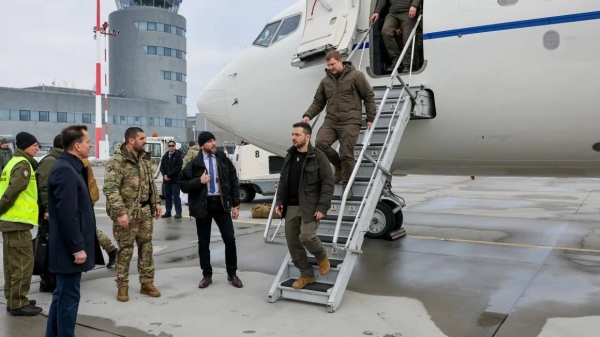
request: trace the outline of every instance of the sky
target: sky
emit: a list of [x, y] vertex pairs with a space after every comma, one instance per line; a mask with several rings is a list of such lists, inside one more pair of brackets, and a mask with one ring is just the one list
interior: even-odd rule
[[[15, 0], [3, 5], [0, 13], [0, 86], [22, 88], [44, 84], [49, 86], [55, 80], [58, 85], [78, 88], [92, 90], [95, 80], [96, 46], [93, 37], [93, 28], [96, 16], [96, 0]], [[196, 103], [199, 93], [206, 83], [238, 53], [253, 42], [268, 21], [274, 16], [298, 0], [219, 0], [215, 1], [199, 0], [184, 0], [178, 13], [187, 19], [187, 50], [188, 116], [197, 114]], [[101, 22], [108, 21], [109, 14], [117, 8], [114, 0], [101, 0]]]

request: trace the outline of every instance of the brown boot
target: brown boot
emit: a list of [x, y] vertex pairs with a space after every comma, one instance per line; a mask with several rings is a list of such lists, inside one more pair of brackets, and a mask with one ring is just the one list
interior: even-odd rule
[[330, 270], [330, 263], [328, 257], [328, 252], [326, 249], [325, 252], [326, 253], [325, 257], [322, 261], [318, 261], [319, 271], [321, 275], [326, 275]]
[[295, 281], [292, 285], [293, 288], [296, 289], [301, 289], [305, 287], [306, 285], [311, 284], [316, 282], [316, 277], [309, 278], [305, 277], [301, 277]]
[[161, 293], [157, 290], [152, 281], [142, 284], [141, 288], [140, 293], [146, 295], [153, 297], [160, 297], [161, 295]]
[[118, 287], [118, 291], [117, 300], [121, 302], [125, 302], [129, 301], [128, 290], [128, 286], [126, 285], [119, 285]]

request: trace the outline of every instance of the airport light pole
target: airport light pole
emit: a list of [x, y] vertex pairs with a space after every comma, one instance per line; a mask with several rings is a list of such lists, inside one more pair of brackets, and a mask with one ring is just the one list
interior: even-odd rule
[[[101, 65], [102, 56], [101, 49], [101, 44], [99, 35], [111, 36], [115, 36], [119, 34], [119, 31], [113, 30], [108, 32], [108, 24], [106, 21], [102, 26], [100, 23], [101, 12], [100, 14], [101, 5], [100, 7], [101, 0], [96, 0], [96, 23], [94, 26], [94, 38], [96, 41], [96, 52], [97, 60], [95, 68], [96, 75], [95, 96], [96, 94], [95, 105], [95, 157], [100, 158], [100, 142], [102, 138], [102, 108], [101, 104], [102, 96]], [[108, 134], [107, 139], [108, 141]]]

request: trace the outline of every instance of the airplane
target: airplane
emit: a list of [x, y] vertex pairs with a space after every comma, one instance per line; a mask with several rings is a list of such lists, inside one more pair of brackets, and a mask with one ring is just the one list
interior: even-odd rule
[[[393, 174], [499, 176], [600, 177], [600, 105], [600, 81], [596, 78], [600, 70], [600, 3], [596, 0], [486, 0], [423, 0], [423, 65], [409, 74], [400, 74], [410, 87], [430, 93], [435, 112], [435, 118], [409, 121], [391, 168]], [[197, 103], [199, 112], [215, 125], [268, 151], [283, 156], [291, 145], [291, 125], [299, 121], [311, 103], [326, 66], [323, 53], [311, 61], [303, 61], [301, 56], [321, 48], [310, 42], [316, 36], [330, 36], [327, 42], [346, 54], [355, 48], [360, 48], [350, 60], [367, 78], [374, 88], [388, 85], [390, 75], [383, 72], [387, 55], [381, 39], [382, 16], [368, 33], [365, 44], [356, 45], [369, 27], [376, 0], [301, 0], [284, 10], [267, 23], [254, 42], [231, 61], [203, 88]]]

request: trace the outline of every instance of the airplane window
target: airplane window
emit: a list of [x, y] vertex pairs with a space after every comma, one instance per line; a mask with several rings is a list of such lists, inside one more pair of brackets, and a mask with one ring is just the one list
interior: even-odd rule
[[266, 25], [262, 32], [260, 33], [259, 37], [255, 40], [253, 44], [256, 45], [267, 47], [270, 43], [281, 21], [277, 21]]
[[285, 19], [275, 37], [273, 41], [273, 43], [274, 43], [284, 38], [293, 32], [298, 28], [300, 21], [301, 15], [297, 15], [292, 17]]

